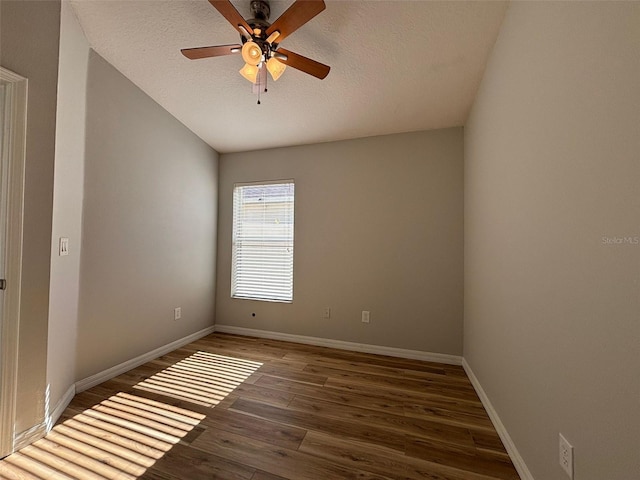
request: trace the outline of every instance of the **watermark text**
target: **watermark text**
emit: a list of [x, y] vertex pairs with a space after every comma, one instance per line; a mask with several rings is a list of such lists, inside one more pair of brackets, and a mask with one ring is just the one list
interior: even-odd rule
[[640, 245], [640, 236], [604, 236], [604, 234], [601, 238], [602, 245]]

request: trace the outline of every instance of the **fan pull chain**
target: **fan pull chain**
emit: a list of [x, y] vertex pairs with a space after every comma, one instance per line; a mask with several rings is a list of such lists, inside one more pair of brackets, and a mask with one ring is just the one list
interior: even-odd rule
[[[257, 95], [258, 95], [258, 99], [257, 104], [260, 105], [261, 103], [261, 91], [259, 88]], [[267, 93], [268, 89], [265, 88], [264, 91], [264, 93]]]

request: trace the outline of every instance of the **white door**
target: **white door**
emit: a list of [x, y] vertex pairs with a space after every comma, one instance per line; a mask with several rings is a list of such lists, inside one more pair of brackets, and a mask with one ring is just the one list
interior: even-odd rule
[[17, 373], [18, 335], [20, 316], [20, 294], [22, 259], [23, 201], [25, 158], [27, 92], [27, 80], [19, 75], [0, 67], [0, 458], [12, 452], [14, 443]]
[[[7, 179], [7, 174], [8, 160], [5, 154], [5, 148], [2, 148], [2, 154], [0, 166], [0, 332], [2, 331], [3, 315], [3, 304], [5, 284], [5, 244], [6, 216], [4, 213], [7, 208], [7, 200], [6, 196], [8, 188], [5, 184]], [[5, 128], [10, 128], [10, 125], [5, 125], [7, 117], [5, 107], [9, 86], [0, 83], [0, 146], [4, 146], [6, 137]], [[2, 358], [2, 342], [0, 342], [0, 358]]]
[[[6, 286], [5, 271], [5, 253], [6, 241], [5, 237], [6, 225], [6, 218], [8, 185], [6, 184], [7, 176], [8, 157], [5, 139], [9, 136], [4, 132], [10, 128], [7, 121], [9, 117], [6, 106], [8, 102], [6, 97], [9, 92], [10, 85], [0, 84], [0, 146], [1, 150], [0, 169], [0, 359], [2, 359], [0, 374], [4, 371], [4, 364], [5, 362], [3, 353], [4, 341], [3, 335], [4, 331], [4, 294]], [[10, 453], [10, 449], [13, 441], [13, 433], [10, 428], [6, 428], [3, 421], [0, 427], [0, 458]], [[4, 403], [6, 392], [0, 391], [1, 402]], [[0, 384], [3, 390], [6, 387], [0, 376]]]

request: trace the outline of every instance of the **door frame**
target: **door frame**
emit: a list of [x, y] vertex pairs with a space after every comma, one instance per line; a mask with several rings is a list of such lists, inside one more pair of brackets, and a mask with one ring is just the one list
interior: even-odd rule
[[9, 90], [6, 96], [3, 143], [0, 147], [0, 167], [2, 171], [0, 179], [3, 183], [1, 191], [0, 219], [5, 221], [5, 233], [4, 250], [0, 255], [4, 255], [6, 287], [4, 291], [2, 318], [0, 328], [0, 459], [14, 451], [15, 436], [18, 348], [20, 317], [23, 229], [25, 167], [26, 159], [27, 99], [28, 83], [27, 79], [0, 66], [0, 81]]

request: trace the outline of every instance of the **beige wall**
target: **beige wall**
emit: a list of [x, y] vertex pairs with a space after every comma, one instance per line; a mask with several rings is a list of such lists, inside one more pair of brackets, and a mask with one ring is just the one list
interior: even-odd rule
[[[217, 153], [198, 138], [92, 50], [90, 54], [87, 94], [86, 146], [79, 313], [76, 377], [82, 379], [214, 324], [214, 312], [217, 190]], [[174, 307], [182, 307], [182, 320], [174, 321]]]
[[[462, 343], [463, 163], [462, 128], [403, 134], [288, 148], [222, 155], [220, 169], [217, 306], [215, 323], [294, 334], [456, 355], [461, 354]], [[230, 299], [232, 193], [233, 183], [294, 178], [296, 187], [295, 222], [294, 301], [289, 304]], [[371, 311], [371, 324], [361, 323], [361, 310]], [[331, 319], [322, 319], [324, 307], [331, 307]]]
[[16, 432], [20, 433], [44, 421], [45, 404], [49, 286], [52, 221], [53, 178], [55, 149], [56, 105], [60, 19], [60, 1], [13, 1], [1, 0], [0, 5], [0, 65], [28, 78], [28, 99], [26, 161], [24, 197], [24, 222], [21, 312], [19, 338], [18, 379]]
[[515, 2], [510, 6], [465, 131], [465, 306], [464, 355], [485, 390], [534, 477], [539, 480], [563, 480], [567, 477], [558, 465], [558, 432], [562, 432], [575, 448], [575, 480], [630, 480], [639, 477], [640, 462], [640, 244], [604, 244], [603, 237], [640, 237], [640, 64], [640, 3], [557, 3]]
[[[56, 126], [56, 154], [54, 180], [53, 220], [51, 249], [51, 276], [48, 337], [47, 381], [50, 386], [50, 405], [53, 410], [70, 386], [75, 382], [75, 371], [78, 310], [83, 183], [84, 176], [85, 119], [86, 111], [86, 89], [89, 49], [88, 43], [68, 1], [64, 0], [61, 7], [61, 18], [58, 86], [58, 102]], [[59, 237], [70, 238], [69, 256], [59, 256]]]

